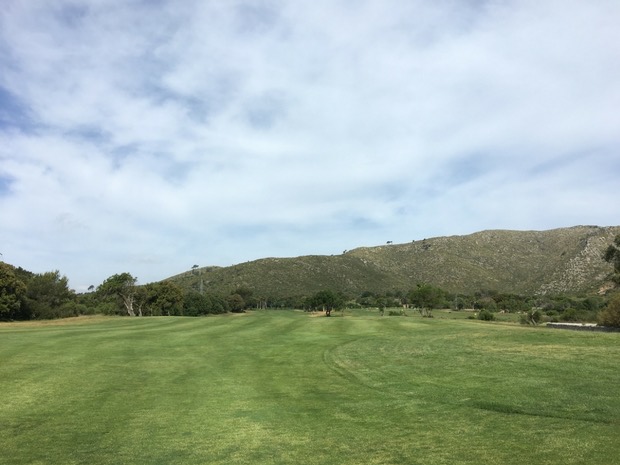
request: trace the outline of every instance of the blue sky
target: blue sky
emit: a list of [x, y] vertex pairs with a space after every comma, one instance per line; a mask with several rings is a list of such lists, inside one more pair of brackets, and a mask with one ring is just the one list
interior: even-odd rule
[[115, 273], [130, 272], [145, 284], [201, 265], [228, 265], [265, 257], [340, 253], [345, 249], [491, 229], [541, 230], [583, 224], [620, 225], [620, 27], [620, 3], [615, 0], [494, 0], [484, 1], [430, 0], [230, 1], [6, 0], [0, 8], [0, 250], [3, 260], [36, 272], [59, 270], [79, 292]]

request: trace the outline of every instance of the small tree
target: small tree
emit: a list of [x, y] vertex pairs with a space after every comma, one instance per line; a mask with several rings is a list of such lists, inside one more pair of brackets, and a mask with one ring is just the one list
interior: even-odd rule
[[520, 322], [522, 324], [536, 325], [542, 321], [543, 313], [539, 310], [541, 309], [533, 308], [525, 313], [521, 315]]
[[432, 310], [437, 308], [444, 302], [444, 292], [442, 289], [426, 284], [418, 284], [417, 287], [409, 292], [408, 297], [410, 304], [417, 308], [422, 316], [432, 318]]

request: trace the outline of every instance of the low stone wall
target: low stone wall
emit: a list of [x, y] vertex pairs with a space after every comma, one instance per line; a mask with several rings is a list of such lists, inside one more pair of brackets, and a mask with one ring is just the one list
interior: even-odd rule
[[610, 332], [620, 332], [620, 328], [609, 327], [599, 326], [595, 324], [564, 323], [548, 323], [545, 325], [549, 328], [574, 330], [579, 331], [587, 331]]

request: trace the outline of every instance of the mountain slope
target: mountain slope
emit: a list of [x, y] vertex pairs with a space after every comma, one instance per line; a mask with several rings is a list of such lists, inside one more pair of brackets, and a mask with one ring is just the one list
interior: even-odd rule
[[409, 243], [357, 248], [338, 256], [305, 256], [293, 258], [267, 258], [228, 267], [208, 267], [181, 274], [170, 278], [182, 286], [211, 292], [228, 293], [239, 287], [251, 288], [257, 296], [283, 297], [308, 295], [323, 289], [341, 290], [355, 296], [365, 291], [382, 292], [389, 290], [407, 290], [419, 283], [430, 283], [452, 292], [469, 293], [483, 289], [522, 294], [547, 293], [576, 293], [597, 290], [607, 279], [613, 268], [601, 259], [604, 250], [620, 232], [620, 227], [577, 226], [545, 231], [524, 231], [490, 230], [467, 235], [431, 238]]

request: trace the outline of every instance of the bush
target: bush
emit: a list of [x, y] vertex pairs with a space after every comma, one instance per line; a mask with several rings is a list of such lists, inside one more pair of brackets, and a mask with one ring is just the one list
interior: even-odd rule
[[599, 313], [598, 318], [598, 323], [603, 326], [616, 327], [620, 327], [620, 293], [613, 296], [609, 301], [606, 307]]
[[484, 309], [479, 312], [478, 317], [479, 320], [487, 321], [491, 321], [495, 320], [495, 317], [493, 313], [486, 309]]
[[569, 308], [564, 311], [560, 317], [560, 320], [566, 322], [576, 322], [580, 320], [580, 319], [575, 308]]

